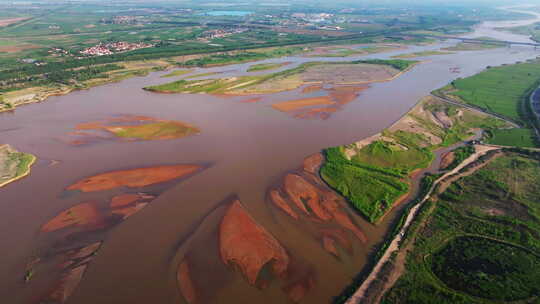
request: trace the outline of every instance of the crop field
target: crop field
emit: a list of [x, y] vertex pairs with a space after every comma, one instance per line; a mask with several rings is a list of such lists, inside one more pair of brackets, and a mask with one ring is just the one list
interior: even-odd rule
[[426, 219], [427, 224], [419, 227], [412, 251], [408, 254], [405, 272], [390, 291], [385, 296], [382, 303], [498, 303], [517, 300], [535, 304], [539, 295], [540, 277], [540, 202], [540, 154], [514, 148], [514, 152], [508, 152], [491, 160], [487, 165], [476, 172], [455, 182], [433, 202], [428, 203], [424, 210], [432, 209], [433, 213]]

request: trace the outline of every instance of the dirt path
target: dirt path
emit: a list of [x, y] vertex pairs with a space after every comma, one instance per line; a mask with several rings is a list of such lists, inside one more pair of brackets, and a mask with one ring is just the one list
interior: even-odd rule
[[[378, 277], [383, 267], [390, 259], [395, 252], [399, 250], [402, 239], [423, 205], [426, 201], [430, 199], [432, 194], [441, 181], [456, 174], [462, 169], [474, 162], [490, 151], [497, 150], [501, 148], [483, 145], [475, 145], [476, 152], [465, 160], [459, 165], [436, 180], [422, 200], [415, 206], [411, 209], [402, 227], [399, 232], [392, 241], [381, 258], [377, 263], [370, 274], [357, 290], [345, 303], [348, 304], [353, 304], [362, 303], [368, 288]], [[386, 284], [385, 289], [391, 288], [390, 284]], [[404, 263], [405, 256], [401, 257]], [[393, 279], [394, 283], [399, 276]]]

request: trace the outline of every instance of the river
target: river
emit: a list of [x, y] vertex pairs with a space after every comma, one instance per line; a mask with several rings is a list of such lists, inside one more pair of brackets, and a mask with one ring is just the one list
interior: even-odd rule
[[[241, 275], [220, 264], [216, 246], [218, 218], [213, 211], [230, 196], [238, 197], [256, 221], [279, 240], [292, 257], [312, 273], [316, 283], [303, 299], [301, 303], [327, 303], [344, 288], [365, 264], [367, 256], [386, 234], [390, 223], [399, 215], [400, 207], [396, 208], [377, 225], [371, 225], [353, 212], [348, 213], [370, 239], [366, 244], [355, 242], [352, 255], [343, 254], [339, 260], [322, 250], [320, 241], [312, 236], [304, 223], [292, 220], [268, 203], [267, 190], [281, 181], [284, 175], [300, 166], [304, 158], [327, 147], [351, 143], [379, 132], [400, 118], [424, 96], [454, 79], [475, 74], [487, 67], [535, 58], [539, 53], [530, 47], [513, 47], [426, 57], [424, 62], [393, 81], [373, 84], [354, 101], [325, 120], [301, 120], [274, 110], [270, 105], [276, 102], [304, 97], [299, 90], [267, 95], [258, 103], [241, 103], [246, 97], [224, 97], [184, 94], [159, 94], [143, 91], [141, 87], [175, 80], [161, 77], [165, 71], [48, 99], [41, 103], [20, 107], [14, 112], [0, 115], [1, 140], [23, 151], [35, 154], [39, 159], [30, 176], [0, 189], [0, 236], [3, 251], [0, 260], [0, 298], [10, 303], [30, 303], [50, 285], [51, 276], [36, 274], [35, 282], [23, 284], [25, 264], [52, 241], [40, 235], [40, 227], [59, 212], [87, 199], [99, 199], [101, 194], [75, 195], [65, 192], [66, 187], [85, 177], [108, 171], [165, 164], [207, 164], [208, 169], [171, 187], [143, 210], [107, 232], [102, 248], [90, 264], [81, 283], [67, 303], [96, 304], [183, 303], [176, 281], [177, 262], [189, 251], [200, 263], [194, 275], [209, 282], [202, 291], [212, 296], [210, 303], [290, 303], [282, 290], [283, 282], [275, 278], [266, 289], [252, 288]], [[143, 115], [186, 122], [202, 129], [201, 135], [176, 140], [136, 142], [105, 142], [77, 147], [65, 143], [66, 136], [78, 123], [101, 120], [117, 114]], [[389, 58], [394, 55], [436, 49], [457, 43], [449, 42], [351, 58], [327, 58], [327, 60], [344, 60], [372, 58]], [[193, 73], [222, 72], [219, 76], [245, 74], [250, 63], [197, 70]], [[288, 57], [257, 62], [292, 62], [286, 69], [305, 62], [326, 58]], [[486, 30], [507, 26], [508, 22], [486, 22], [477, 28], [476, 37], [485, 36]], [[507, 33], [491, 31], [489, 37], [507, 40]], [[459, 73], [451, 73], [450, 68], [459, 67]]]

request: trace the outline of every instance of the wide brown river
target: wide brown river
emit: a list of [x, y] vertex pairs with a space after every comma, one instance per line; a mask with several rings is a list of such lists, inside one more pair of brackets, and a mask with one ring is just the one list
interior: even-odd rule
[[[396, 208], [378, 225], [371, 225], [355, 213], [349, 212], [367, 236], [368, 243], [353, 242], [353, 255], [343, 254], [337, 259], [322, 249], [320, 240], [311, 236], [303, 222], [290, 219], [268, 202], [267, 190], [279, 183], [285, 174], [300, 167], [305, 157], [318, 152], [327, 147], [351, 143], [377, 133], [400, 118], [424, 96], [458, 77], [471, 76], [487, 67], [535, 58], [539, 53], [530, 47], [513, 47], [422, 58], [424, 62], [391, 82], [373, 84], [355, 100], [325, 120], [296, 119], [269, 106], [276, 102], [305, 97], [299, 90], [267, 95], [258, 103], [241, 103], [246, 97], [224, 97], [183, 94], [156, 94], [144, 91], [141, 87], [175, 80], [159, 77], [166, 72], [160, 72], [58, 97], [53, 97], [41, 103], [20, 107], [15, 112], [0, 114], [0, 143], [10, 143], [19, 150], [35, 154], [39, 160], [28, 177], [0, 189], [0, 298], [3, 303], [31, 303], [50, 286], [56, 274], [36, 273], [30, 284], [23, 283], [25, 265], [42, 250], [55, 245], [40, 233], [40, 227], [61, 211], [85, 200], [99, 198], [100, 194], [74, 195], [65, 191], [66, 187], [86, 177], [113, 170], [173, 164], [202, 164], [210, 166], [200, 173], [172, 185], [147, 207], [107, 232], [103, 244], [68, 303], [95, 304], [184, 303], [175, 277], [179, 261], [186, 253], [196, 262], [191, 270], [206, 303], [291, 303], [282, 289], [284, 283], [277, 277], [262, 289], [251, 286], [240, 273], [220, 262], [217, 244], [217, 227], [222, 213], [218, 207], [230, 197], [237, 197], [257, 222], [273, 235], [304, 269], [308, 269], [315, 283], [300, 303], [329, 303], [365, 265], [367, 256], [383, 238], [392, 220], [399, 215], [400, 208]], [[141, 115], [186, 122], [201, 128], [202, 134], [176, 140], [128, 142], [106, 141], [90, 145], [72, 146], [64, 140], [78, 123], [96, 121], [123, 114]], [[388, 58], [393, 55], [435, 49], [457, 43], [453, 41], [436, 45], [411, 47], [403, 50], [354, 58]], [[251, 63], [199, 70], [193, 73], [225, 72], [214, 77], [243, 74]], [[326, 60], [319, 58], [288, 57], [263, 62], [294, 62], [289, 68], [306, 61]], [[451, 73], [450, 68], [460, 68], [460, 73]], [[327, 60], [352, 60], [329, 58]]]

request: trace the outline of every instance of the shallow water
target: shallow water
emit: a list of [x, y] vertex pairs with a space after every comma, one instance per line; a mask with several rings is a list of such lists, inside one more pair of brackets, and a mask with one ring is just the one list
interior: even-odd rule
[[[44, 291], [50, 281], [45, 274], [27, 286], [22, 281], [25, 263], [43, 247], [50, 246], [38, 233], [40, 226], [61, 211], [97, 194], [65, 195], [64, 188], [82, 178], [108, 171], [165, 164], [210, 164], [210, 168], [175, 185], [143, 210], [107, 233], [103, 247], [91, 263], [80, 286], [70, 299], [69, 303], [182, 303], [176, 281], [176, 268], [179, 261], [186, 253], [196, 256], [200, 266], [196, 275], [207, 279], [205, 292], [214, 294], [211, 303], [245, 303], [251, 301], [262, 303], [287, 303], [280, 280], [274, 279], [267, 288], [261, 290], [249, 285], [238, 272], [232, 272], [220, 262], [217, 246], [217, 225], [223, 212], [220, 204], [233, 195], [238, 197], [253, 217], [280, 241], [290, 254], [316, 277], [316, 287], [307, 294], [302, 303], [327, 303], [347, 285], [352, 277], [360, 271], [373, 247], [382, 240], [391, 222], [399, 213], [397, 208], [375, 227], [352, 213], [353, 218], [367, 235], [369, 240], [368, 244], [354, 243], [354, 254], [337, 259], [325, 252], [306, 224], [292, 220], [270, 205], [267, 200], [267, 190], [277, 184], [286, 173], [299, 167], [305, 157], [330, 146], [347, 144], [377, 133], [397, 120], [432, 90], [441, 87], [453, 79], [473, 75], [486, 67], [534, 58], [539, 54], [530, 47], [513, 47], [422, 58], [426, 61], [393, 81], [373, 84], [354, 101], [326, 120], [300, 120], [272, 109], [270, 105], [276, 102], [312, 96], [319, 93], [302, 94], [301, 89], [264, 96], [258, 103], [242, 103], [247, 97], [218, 97], [206, 95], [174, 94], [155, 94], [141, 90], [144, 86], [172, 81], [176, 78], [159, 78], [167, 72], [160, 72], [58, 97], [49, 98], [46, 102], [20, 107], [15, 112], [0, 115], [1, 139], [19, 150], [35, 154], [39, 159], [30, 176], [0, 189], [0, 235], [3, 250], [0, 259], [0, 297], [11, 303], [26, 303]], [[66, 136], [78, 123], [102, 120], [117, 114], [144, 115], [163, 119], [178, 120], [197, 126], [203, 131], [200, 135], [170, 141], [129, 142], [108, 141], [93, 145], [72, 146], [65, 143]], [[356, 58], [388, 58], [392, 55], [438, 49], [453, 42], [437, 45], [417, 46], [382, 54], [344, 58], [328, 58], [328, 60], [350, 60]], [[212, 77], [244, 74], [250, 63], [238, 65], [197, 70], [192, 73], [219, 71], [224, 73]], [[288, 57], [257, 62], [294, 62], [281, 69], [288, 69], [304, 62], [322, 60], [318, 58]], [[460, 73], [451, 73], [449, 68], [460, 67]], [[58, 165], [50, 166], [51, 160], [59, 161]]]

